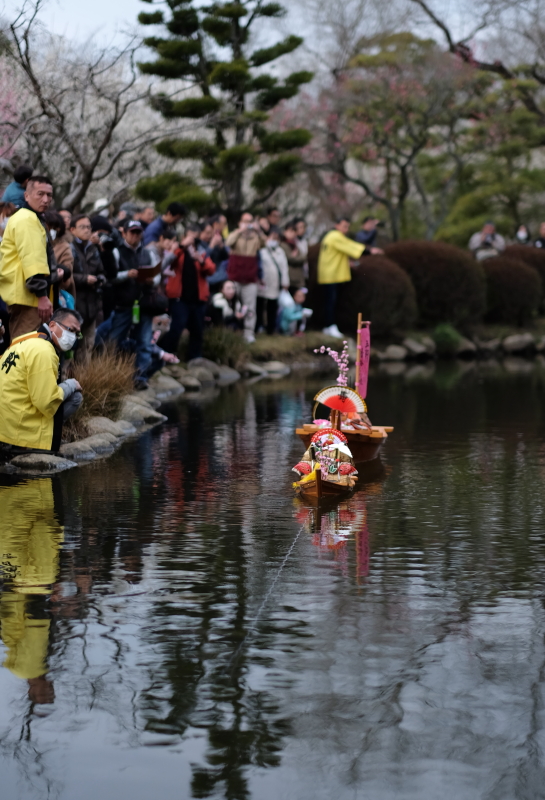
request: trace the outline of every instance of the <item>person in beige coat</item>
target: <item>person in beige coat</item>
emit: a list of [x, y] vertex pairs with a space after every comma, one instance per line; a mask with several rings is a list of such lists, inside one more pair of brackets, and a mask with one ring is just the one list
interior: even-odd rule
[[247, 307], [248, 311], [244, 319], [244, 338], [250, 343], [255, 340], [254, 332], [255, 328], [258, 281], [260, 277], [259, 251], [266, 243], [265, 235], [250, 213], [246, 212], [241, 217], [238, 227], [227, 237], [226, 245], [230, 250], [227, 272], [228, 278], [235, 283], [237, 293], [243, 305]]

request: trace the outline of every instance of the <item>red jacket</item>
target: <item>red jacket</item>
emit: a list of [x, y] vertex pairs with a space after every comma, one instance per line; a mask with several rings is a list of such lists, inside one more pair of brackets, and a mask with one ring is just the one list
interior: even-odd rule
[[[185, 253], [184, 249], [180, 247], [176, 252], [176, 259], [173, 263], [172, 268], [175, 274], [168, 278], [165, 288], [165, 293], [168, 298], [173, 299], [180, 299], [182, 292], [182, 276]], [[202, 263], [194, 259], [195, 266], [197, 271], [199, 300], [205, 302], [209, 299], [210, 293], [210, 289], [206, 277], [213, 274], [216, 269], [216, 265], [209, 257], [205, 257]]]

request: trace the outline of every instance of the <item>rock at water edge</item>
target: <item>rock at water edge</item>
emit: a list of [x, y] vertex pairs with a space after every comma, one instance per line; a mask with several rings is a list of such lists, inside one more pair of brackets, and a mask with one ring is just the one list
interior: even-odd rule
[[17, 456], [10, 461], [12, 465], [24, 470], [46, 472], [57, 472], [66, 470], [77, 466], [73, 461], [57, 456], [46, 454], [31, 453]]
[[189, 370], [192, 371], [197, 368], [203, 367], [204, 368], [211, 372], [214, 378], [219, 378], [220, 372], [221, 367], [214, 362], [208, 359], [201, 357], [190, 360], [187, 365]]

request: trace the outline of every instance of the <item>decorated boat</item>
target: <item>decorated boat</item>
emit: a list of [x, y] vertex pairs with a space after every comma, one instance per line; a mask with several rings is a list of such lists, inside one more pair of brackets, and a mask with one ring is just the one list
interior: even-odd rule
[[[308, 449], [314, 435], [321, 430], [330, 427], [341, 431], [345, 436], [355, 462], [369, 461], [376, 458], [393, 427], [373, 425], [368, 418], [366, 400], [368, 378], [370, 347], [370, 322], [363, 322], [361, 313], [358, 317], [356, 370], [355, 388], [348, 387], [349, 358], [347, 341], [340, 354], [330, 348], [322, 347], [315, 352], [326, 353], [334, 359], [340, 369], [336, 385], [325, 387], [314, 398], [313, 422], [296, 429], [296, 433]], [[317, 418], [317, 410], [321, 404], [331, 411], [328, 419]]]
[[355, 487], [358, 474], [352, 458], [352, 454], [348, 446], [346, 436], [340, 431], [333, 428], [326, 428], [318, 431], [312, 436], [309, 445], [302, 458], [295, 466], [293, 470], [300, 478], [292, 484], [296, 493], [306, 499], [341, 498], [351, 493]]

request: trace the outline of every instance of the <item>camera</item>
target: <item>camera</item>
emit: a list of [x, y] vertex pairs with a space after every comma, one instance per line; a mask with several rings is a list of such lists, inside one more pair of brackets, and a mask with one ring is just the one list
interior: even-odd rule
[[99, 242], [104, 250], [112, 250], [116, 247], [113, 237], [109, 234], [104, 232], [99, 234]]

